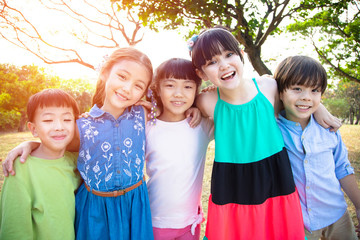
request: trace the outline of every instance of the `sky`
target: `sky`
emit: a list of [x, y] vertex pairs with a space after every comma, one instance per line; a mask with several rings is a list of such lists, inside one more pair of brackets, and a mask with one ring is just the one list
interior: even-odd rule
[[[5, 40], [0, 38], [0, 63], [9, 63], [17, 65], [34, 64], [45, 68], [47, 73], [59, 76], [64, 79], [75, 78], [83, 78], [92, 81], [96, 81], [97, 77], [97, 72], [81, 65], [76, 63], [54, 64], [49, 65], [44, 63], [38, 58], [25, 50], [19, 48], [10, 43]], [[155, 68], [162, 62], [170, 58], [175, 57], [185, 58], [190, 60], [185, 38], [178, 31], [185, 33], [186, 29], [167, 31], [161, 29], [158, 33], [144, 28], [144, 38], [136, 47], [149, 56]], [[277, 63], [287, 56], [298, 54], [303, 54], [312, 56], [316, 58], [312, 47], [309, 43], [299, 39], [295, 42], [291, 41], [291, 37], [284, 34], [280, 36], [270, 36], [262, 47], [262, 54], [263, 60], [274, 59], [266, 63], [270, 70], [273, 71]], [[40, 12], [40, 8], [34, 5], [36, 1], [31, 1], [32, 8], [30, 12], [26, 12], [26, 16], [34, 22], [42, 25], [54, 39], [72, 47], [71, 37], [57, 37], [55, 28], [67, 29], [72, 24], [64, 20], [59, 17], [57, 22], [50, 21], [46, 24], [40, 24], [46, 19], [53, 19], [54, 15], [47, 10]], [[103, 60], [103, 56], [109, 53], [109, 51], [101, 50], [86, 51], [95, 66]], [[246, 60], [244, 74], [247, 78], [257, 76], [250, 63]], [[30, 0], [19, 0], [11, 2], [14, 4], [19, 4], [18, 7], [29, 9]], [[75, 46], [80, 48], [82, 46]]]

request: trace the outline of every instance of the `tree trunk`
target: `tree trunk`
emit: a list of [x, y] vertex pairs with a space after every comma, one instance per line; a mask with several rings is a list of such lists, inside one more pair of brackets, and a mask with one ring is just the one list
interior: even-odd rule
[[261, 57], [261, 51], [259, 48], [251, 47], [247, 47], [249, 48], [245, 48], [245, 52], [246, 52], [252, 65], [255, 70], [260, 76], [266, 74], [272, 75], [272, 72], [270, 71], [262, 60]]
[[18, 132], [24, 132], [26, 128], [25, 126], [26, 124], [27, 119], [26, 114], [24, 111], [21, 111], [21, 116], [18, 128]]
[[352, 125], [354, 121], [354, 112], [352, 108], [350, 108], [349, 117], [349, 123]]

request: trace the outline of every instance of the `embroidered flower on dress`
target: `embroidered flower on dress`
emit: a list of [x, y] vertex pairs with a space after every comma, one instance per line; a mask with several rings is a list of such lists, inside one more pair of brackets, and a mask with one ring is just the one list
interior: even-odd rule
[[132, 146], [132, 140], [130, 138], [126, 138], [123, 143], [124, 143], [125, 146], [129, 148]]
[[101, 148], [103, 151], [105, 153], [110, 150], [111, 146], [108, 142], [104, 142], [101, 146]]

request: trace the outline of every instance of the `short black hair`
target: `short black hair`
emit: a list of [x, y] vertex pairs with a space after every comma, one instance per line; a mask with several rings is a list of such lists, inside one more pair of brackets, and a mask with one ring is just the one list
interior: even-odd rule
[[64, 91], [60, 89], [45, 89], [31, 96], [27, 104], [27, 111], [28, 121], [33, 122], [35, 117], [35, 113], [38, 108], [49, 107], [55, 106], [56, 107], [70, 107], [73, 109], [73, 113], [76, 119], [78, 117], [79, 113], [79, 109], [78, 105], [76, 101], [71, 95]]
[[284, 59], [277, 67], [274, 73], [274, 78], [276, 79], [279, 93], [283, 92], [287, 89], [294, 85], [300, 85], [308, 87], [320, 88], [322, 95], [325, 91], [327, 86], [327, 75], [326, 71], [322, 65], [317, 61], [307, 56], [300, 56], [291, 56]]

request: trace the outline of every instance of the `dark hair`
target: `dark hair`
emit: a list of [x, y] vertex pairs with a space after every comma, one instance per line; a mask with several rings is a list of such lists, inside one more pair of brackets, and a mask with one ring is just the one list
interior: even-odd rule
[[27, 105], [27, 111], [28, 121], [33, 122], [35, 117], [35, 113], [38, 108], [49, 107], [70, 107], [73, 109], [73, 113], [76, 119], [78, 117], [79, 113], [79, 108], [77, 103], [73, 97], [69, 94], [62, 90], [58, 89], [45, 89], [35, 94], [30, 97], [28, 102]]
[[153, 92], [153, 96], [157, 102], [158, 106], [162, 112], [162, 102], [159, 95], [160, 91], [160, 84], [162, 80], [171, 78], [178, 79], [193, 80], [196, 85], [196, 91], [197, 93], [202, 82], [201, 78], [197, 75], [194, 67], [191, 61], [186, 59], [178, 58], [172, 58], [160, 64], [155, 70], [153, 80], [151, 84], [150, 88]]
[[191, 52], [192, 61], [194, 65], [197, 69], [201, 69], [201, 68], [207, 61], [211, 60], [213, 56], [221, 54], [221, 49], [233, 52], [240, 56], [242, 62], [245, 62], [240, 48], [240, 44], [230, 31], [227, 30], [223, 27], [218, 26], [218, 27], [211, 28], [204, 31], [199, 34], [198, 38], [195, 42]]
[[327, 75], [325, 70], [323, 66], [317, 61], [309, 57], [305, 56], [292, 56], [284, 59], [277, 67], [274, 74], [274, 78], [276, 79], [279, 93], [281, 93], [287, 89], [294, 85], [302, 85], [308, 87], [321, 88], [322, 95], [326, 89], [327, 85]]
[[[136, 49], [131, 47], [123, 47], [125, 48], [120, 48], [114, 51], [106, 61], [102, 67], [100, 71], [99, 77], [97, 82], [96, 89], [94, 95], [92, 99], [92, 105], [96, 104], [99, 108], [103, 106], [104, 101], [105, 97], [105, 88], [106, 82], [108, 78], [112, 68], [115, 64], [122, 60], [128, 60], [136, 62], [142, 65], [147, 69], [150, 74], [150, 78], [152, 78], [153, 70], [151, 62], [147, 55]], [[146, 89], [144, 92], [145, 93]]]

